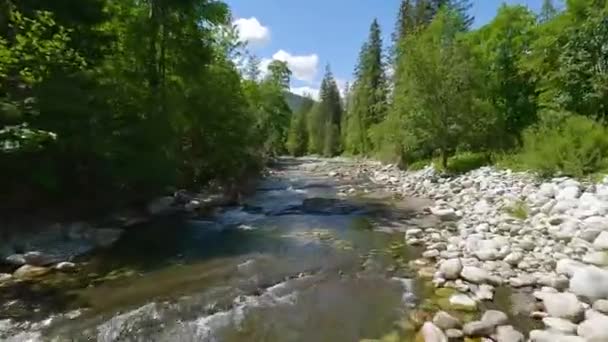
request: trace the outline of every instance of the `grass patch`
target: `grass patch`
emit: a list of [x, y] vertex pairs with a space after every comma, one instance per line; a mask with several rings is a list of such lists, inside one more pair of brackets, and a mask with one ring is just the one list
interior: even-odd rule
[[512, 216], [519, 219], [524, 220], [528, 218], [529, 214], [529, 209], [527, 205], [524, 201], [518, 201], [513, 204], [505, 209], [506, 212]]

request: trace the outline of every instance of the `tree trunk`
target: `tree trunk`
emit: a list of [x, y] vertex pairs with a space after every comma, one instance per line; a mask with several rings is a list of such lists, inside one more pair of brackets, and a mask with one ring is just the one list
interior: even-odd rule
[[442, 166], [445, 169], [443, 170], [447, 170], [448, 166], [448, 152], [446, 148], [442, 148], [441, 150]]

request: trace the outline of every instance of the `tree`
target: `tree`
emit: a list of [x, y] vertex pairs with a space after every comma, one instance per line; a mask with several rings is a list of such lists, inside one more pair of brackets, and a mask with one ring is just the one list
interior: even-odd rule
[[543, 5], [542, 5], [539, 17], [540, 22], [547, 22], [553, 19], [557, 14], [557, 10], [554, 5], [552, 0], [543, 0]]
[[294, 156], [301, 156], [307, 153], [308, 147], [308, 141], [307, 118], [315, 102], [310, 97], [306, 97], [299, 110], [292, 115], [288, 136], [286, 146], [288, 152]]
[[335, 155], [341, 151], [340, 140], [340, 133], [342, 118], [342, 101], [340, 97], [340, 93], [332, 73], [328, 64], [321, 84], [319, 96], [319, 101], [312, 109], [309, 115], [308, 122], [309, 142], [308, 147], [310, 153], [317, 154], [322, 154], [326, 156], [331, 156]]
[[491, 117], [484, 116], [484, 99], [476, 96], [478, 76], [466, 46], [459, 42], [457, 35], [462, 26], [462, 18], [449, 10], [442, 10], [425, 31], [408, 39], [408, 52], [403, 61], [404, 79], [399, 81], [395, 102], [397, 111], [404, 113], [405, 127], [413, 138], [418, 149], [440, 152], [442, 163], [446, 168], [449, 155], [455, 152], [456, 147], [472, 141], [474, 132], [484, 132], [490, 125]]
[[500, 137], [496, 137], [495, 142], [504, 147], [514, 146], [514, 142], [520, 143], [521, 132], [536, 121], [537, 104], [536, 91], [536, 85], [532, 73], [522, 70], [521, 64], [536, 38], [536, 17], [529, 9], [523, 6], [512, 6], [502, 5], [494, 20], [477, 31], [468, 35], [470, 47], [476, 53], [478, 58], [476, 62], [486, 68], [488, 77], [485, 83], [485, 88], [489, 93], [494, 106], [504, 122], [505, 141]]
[[346, 133], [346, 149], [349, 153], [358, 154], [368, 154], [372, 149], [368, 135], [368, 129], [384, 120], [386, 116], [387, 88], [382, 59], [382, 44], [380, 28], [377, 21], [374, 19], [371, 26], [368, 40], [362, 47], [359, 58], [359, 62], [355, 71], [355, 81], [351, 97], [352, 104], [349, 109]]

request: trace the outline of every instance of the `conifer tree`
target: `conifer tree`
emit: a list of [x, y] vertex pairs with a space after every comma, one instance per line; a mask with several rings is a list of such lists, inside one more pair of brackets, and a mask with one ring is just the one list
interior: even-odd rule
[[368, 136], [368, 131], [372, 126], [381, 122], [386, 117], [386, 110], [387, 90], [382, 58], [382, 43], [380, 27], [376, 19], [371, 26], [368, 40], [362, 47], [359, 58], [359, 63], [355, 71], [356, 78], [351, 98], [352, 103], [349, 109], [346, 139], [346, 148], [349, 153], [358, 154], [368, 154], [372, 149]]
[[340, 93], [333, 75], [328, 64], [326, 68], [325, 75], [321, 84], [319, 99], [319, 103], [314, 106], [309, 116], [308, 128], [309, 130], [309, 152], [317, 154], [322, 154], [326, 156], [333, 156], [341, 152], [340, 135], [342, 116], [342, 101], [340, 97]]

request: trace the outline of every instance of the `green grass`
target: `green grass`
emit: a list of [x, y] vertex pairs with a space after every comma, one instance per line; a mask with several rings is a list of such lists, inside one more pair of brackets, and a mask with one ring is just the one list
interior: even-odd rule
[[506, 212], [512, 216], [519, 219], [524, 220], [528, 218], [529, 214], [529, 209], [527, 205], [524, 201], [518, 201], [506, 208]]

